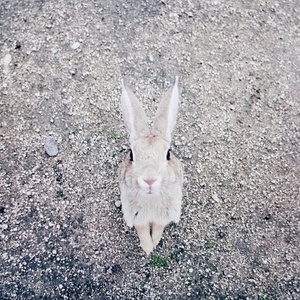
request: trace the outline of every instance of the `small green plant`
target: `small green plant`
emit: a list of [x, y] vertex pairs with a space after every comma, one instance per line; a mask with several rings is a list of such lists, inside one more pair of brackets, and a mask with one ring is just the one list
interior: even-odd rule
[[215, 247], [217, 244], [215, 242], [208, 240], [206, 240], [204, 244], [204, 246], [207, 250], [208, 249]]
[[293, 243], [293, 239], [292, 236], [288, 235], [289, 236], [285, 236], [284, 241], [288, 244], [292, 244]]
[[259, 295], [258, 296], [257, 300], [272, 300], [272, 298], [271, 297], [267, 295], [261, 295], [263, 294]]
[[107, 134], [107, 138], [110, 140], [115, 140], [119, 137], [118, 136], [116, 132], [112, 130], [113, 131], [108, 132]]
[[56, 197], [60, 198], [64, 197], [64, 194], [62, 190], [58, 190], [56, 194]]
[[176, 260], [177, 256], [176, 258], [176, 255], [173, 253], [170, 254], [170, 259], [172, 260]]
[[170, 260], [166, 257], [164, 257], [153, 255], [155, 256], [151, 256], [150, 261], [150, 266], [153, 267], [166, 267], [168, 264], [168, 260]]
[[66, 200], [67, 198], [68, 197], [64, 194], [63, 190], [59, 189], [58, 191], [57, 189], [56, 196], [58, 198], [62, 198], [60, 199]]

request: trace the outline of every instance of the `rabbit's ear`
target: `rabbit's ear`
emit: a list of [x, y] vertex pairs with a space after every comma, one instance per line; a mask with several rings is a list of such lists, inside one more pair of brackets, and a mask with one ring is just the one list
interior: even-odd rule
[[179, 100], [178, 83], [178, 77], [176, 76], [175, 82], [173, 86], [167, 92], [164, 96], [159, 105], [155, 116], [153, 128], [153, 132], [159, 132], [164, 138], [168, 143], [171, 143], [171, 134], [175, 125], [176, 121]]
[[121, 107], [121, 108], [126, 127], [127, 130], [130, 136], [129, 141], [131, 143], [142, 135], [149, 132], [146, 115], [141, 105], [136, 97], [129, 88], [125, 84], [123, 79], [122, 81]]

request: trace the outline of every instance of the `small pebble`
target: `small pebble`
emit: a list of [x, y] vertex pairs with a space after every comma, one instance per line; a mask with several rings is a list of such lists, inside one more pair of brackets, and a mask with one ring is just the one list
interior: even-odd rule
[[215, 202], [219, 202], [219, 198], [217, 194], [218, 193], [214, 193], [212, 196], [212, 198]]
[[56, 140], [53, 137], [49, 136], [47, 136], [45, 142], [44, 147], [45, 151], [48, 155], [52, 157], [52, 156], [56, 156], [58, 153], [58, 148]]
[[74, 51], [75, 50], [80, 47], [80, 43], [78, 42], [76, 42], [72, 44], [71, 47]]
[[4, 230], [8, 229], [8, 225], [6, 224], [2, 224], [2, 226], [1, 226], [3, 230]]
[[17, 42], [16, 40], [15, 49], [20, 49], [21, 48], [21, 44], [18, 40]]
[[121, 207], [121, 202], [122, 201], [118, 200], [116, 202], [115, 200], [115, 205], [117, 208]]
[[153, 54], [152, 56], [151, 53], [148, 57], [150, 62], [153, 62], [154, 60]]
[[3, 62], [4, 66], [7, 66], [11, 63], [12, 57], [9, 53], [7, 54], [6, 54], [3, 60]]

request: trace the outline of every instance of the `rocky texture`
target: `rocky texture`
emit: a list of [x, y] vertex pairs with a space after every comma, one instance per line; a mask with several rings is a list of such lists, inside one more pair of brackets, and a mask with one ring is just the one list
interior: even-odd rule
[[[299, 292], [299, 129], [300, 12], [298, 1], [112, 1], [5, 1], [0, 4], [1, 47], [0, 94], [0, 257], [0, 299], [277, 299], [297, 299]], [[139, 247], [135, 231], [125, 226], [120, 208], [116, 170], [126, 151], [128, 143], [119, 108], [120, 79], [126, 77], [151, 116], [163, 91], [167, 89], [178, 73], [181, 86], [181, 102], [172, 149], [185, 165], [185, 188], [181, 223], [167, 227], [162, 241], [151, 257], [146, 257]], [[54, 136], [60, 148], [56, 157], [47, 156], [43, 147], [46, 136]]]

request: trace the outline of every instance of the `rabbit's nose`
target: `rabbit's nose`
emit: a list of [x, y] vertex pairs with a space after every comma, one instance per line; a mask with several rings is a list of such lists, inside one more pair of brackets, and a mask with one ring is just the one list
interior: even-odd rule
[[144, 179], [145, 182], [150, 186], [157, 180], [155, 179]]

